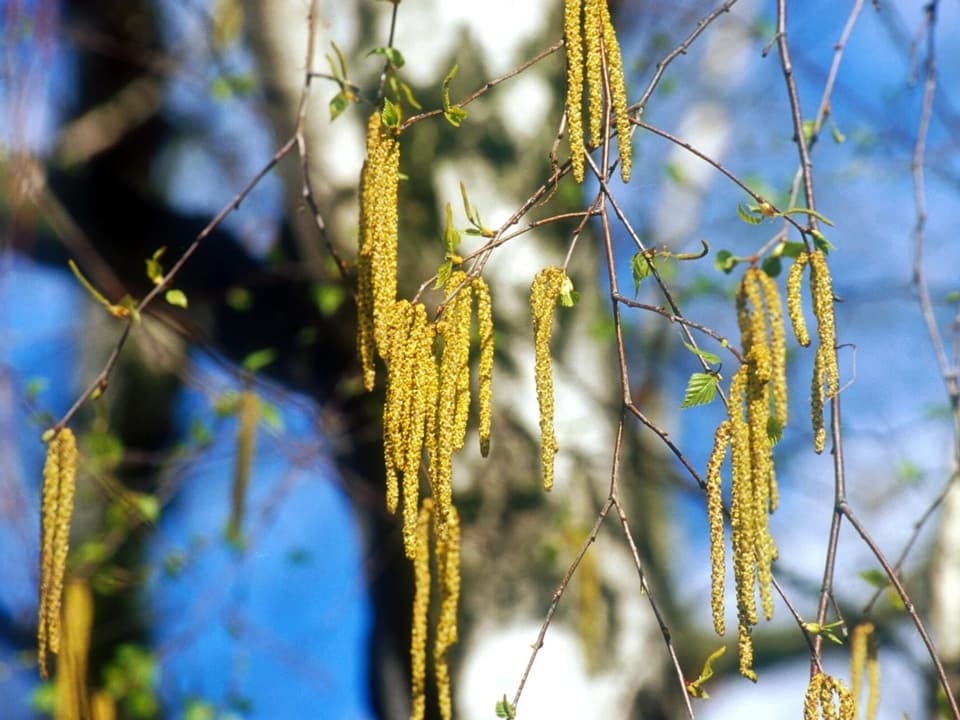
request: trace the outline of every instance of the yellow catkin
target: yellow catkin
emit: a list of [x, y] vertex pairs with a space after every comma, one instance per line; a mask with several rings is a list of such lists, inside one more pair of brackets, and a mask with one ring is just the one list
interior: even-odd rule
[[826, 396], [833, 398], [839, 391], [839, 374], [837, 365], [834, 308], [834, 298], [831, 278], [825, 255], [819, 250], [810, 253], [811, 275], [810, 285], [814, 310], [818, 323], [818, 336], [819, 342], [818, 355], [822, 356], [821, 361], [822, 380], [826, 386]]
[[786, 375], [786, 342], [782, 303], [776, 282], [765, 272], [761, 271], [756, 275], [763, 291], [767, 314], [767, 322], [769, 329], [769, 343], [771, 367], [771, 385], [774, 413], [782, 429], [788, 423], [788, 405]]
[[414, 562], [414, 594], [411, 639], [411, 695], [412, 699], [411, 720], [421, 720], [425, 717], [426, 701], [426, 651], [431, 578], [429, 548], [431, 517], [433, 513], [433, 504], [430, 498], [425, 498], [418, 516]]
[[874, 629], [873, 623], [868, 622], [861, 622], [854, 627], [851, 633], [850, 646], [850, 664], [851, 694], [857, 702], [861, 693], [863, 677], [866, 664], [868, 640]]
[[451, 275], [445, 286], [448, 291], [460, 289], [449, 303], [437, 330], [444, 343], [439, 366], [438, 391], [436, 410], [434, 451], [430, 463], [431, 486], [438, 518], [438, 534], [443, 535], [448, 514], [452, 504], [452, 458], [454, 451], [463, 445], [468, 417], [469, 399], [469, 364], [470, 330], [472, 307], [472, 289], [463, 272], [458, 271]]
[[875, 635], [870, 638], [870, 642], [868, 647], [867, 668], [867, 691], [866, 720], [876, 720], [880, 694], [880, 674], [878, 658], [878, 647]]
[[244, 389], [239, 396], [237, 442], [231, 491], [231, 511], [226, 536], [233, 542], [238, 542], [241, 538], [241, 528], [245, 512], [246, 498], [255, 450], [256, 432], [260, 417], [260, 404], [258, 396], [249, 389]]
[[738, 626], [738, 642], [739, 664], [739, 671], [741, 675], [754, 682], [757, 682], [757, 675], [753, 668], [753, 649], [749, 626], [741, 619]]
[[64, 428], [49, 442], [43, 473], [41, 518], [39, 611], [38, 616], [38, 662], [41, 675], [45, 680], [48, 676], [46, 660], [48, 652], [58, 653], [60, 649], [61, 631], [61, 607], [76, 483], [78, 453], [74, 433], [68, 428]]
[[460, 532], [459, 517], [452, 507], [448, 517], [445, 536], [441, 537], [437, 532], [436, 547], [436, 554], [438, 581], [440, 598], [440, 610], [434, 646], [434, 664], [437, 688], [438, 702], [441, 717], [445, 720], [452, 718], [452, 708], [447, 651], [458, 639], [457, 618], [460, 590]]
[[94, 693], [91, 699], [91, 704], [92, 720], [116, 720], [116, 705], [113, 697], [109, 692], [101, 690]]
[[62, 647], [60, 652], [55, 683], [56, 697], [55, 720], [74, 720], [92, 717], [87, 685], [87, 669], [90, 637], [93, 618], [93, 603], [90, 590], [85, 581], [73, 580], [68, 585], [65, 592]]
[[[434, 415], [436, 407], [437, 379], [437, 369], [433, 351], [435, 332], [434, 326], [428, 323], [425, 306], [418, 304], [414, 307], [414, 315], [410, 343], [414, 351], [408, 382], [412, 390], [406, 433], [406, 454], [403, 468], [404, 528], [414, 528], [419, 491], [419, 473], [425, 442], [429, 417]], [[412, 556], [412, 544], [408, 539], [409, 532], [405, 530], [404, 536], [407, 541], [407, 555]]]
[[481, 456], [485, 457], [489, 454], [492, 419], [492, 376], [494, 360], [494, 330], [492, 314], [492, 303], [487, 283], [480, 277], [473, 279], [473, 286], [476, 297], [480, 353], [478, 367], [478, 403], [479, 425], [478, 432]]
[[560, 294], [565, 275], [563, 269], [556, 267], [546, 267], [536, 275], [531, 285], [530, 300], [534, 331], [535, 363], [535, 382], [540, 414], [542, 476], [544, 489], [548, 491], [552, 489], [554, 478], [554, 457], [558, 450], [554, 427], [554, 400], [552, 366], [549, 345], [552, 331], [554, 310]]
[[811, 384], [811, 416], [814, 435], [814, 448], [816, 453], [822, 453], [825, 448], [826, 440], [826, 432], [824, 420], [824, 394], [822, 376], [822, 354], [818, 351], [815, 356], [814, 366]]
[[823, 681], [825, 676], [821, 673], [814, 673], [811, 677], [805, 694], [803, 720], [819, 720], [820, 698]]
[[727, 448], [730, 442], [731, 422], [727, 420], [720, 423], [715, 433], [713, 449], [707, 464], [706, 479], [707, 506], [710, 535], [711, 575], [711, 606], [714, 628], [718, 635], [723, 635], [725, 631], [723, 593], [724, 595], [725, 554], [723, 522], [721, 467], [726, 455]]
[[603, 65], [601, 45], [601, 38], [603, 34], [602, 13], [601, 7], [606, 7], [606, 0], [584, 0], [584, 11], [583, 38], [585, 52], [586, 76], [588, 103], [589, 134], [593, 145], [598, 145], [602, 142], [601, 129], [604, 111], [603, 92]]
[[751, 375], [763, 383], [770, 381], [772, 371], [766, 319], [758, 275], [764, 271], [751, 267], [745, 272], [737, 293], [737, 313], [745, 359], [753, 366]]
[[[407, 300], [398, 300], [393, 308], [389, 342], [392, 350], [388, 357], [387, 385], [383, 413], [383, 438], [386, 481], [386, 504], [389, 512], [395, 513], [399, 499], [398, 473], [405, 469], [409, 420], [413, 390], [409, 382], [413, 359], [412, 336], [413, 308]], [[414, 497], [414, 508], [419, 507]]]
[[832, 676], [824, 675], [820, 684], [820, 713], [822, 720], [855, 720], [856, 715], [855, 704], [849, 690], [841, 680]]
[[620, 172], [623, 182], [629, 182], [632, 166], [632, 152], [631, 127], [627, 113], [627, 96], [621, 54], [606, 0], [600, 2], [604, 51], [606, 55], [606, 61], [612, 108], [615, 118], [621, 162]]
[[358, 342], [366, 389], [372, 389], [375, 379], [373, 360], [373, 346], [383, 358], [388, 353], [387, 342], [392, 307], [396, 298], [398, 225], [397, 203], [399, 175], [399, 141], [394, 130], [382, 124], [380, 113], [374, 111], [368, 122], [366, 150], [367, 154], [361, 174], [360, 189], [359, 251], [358, 268]]
[[804, 270], [809, 260], [808, 253], [802, 252], [796, 259], [788, 272], [787, 285], [787, 308], [794, 334], [799, 344], [804, 347], [810, 345], [810, 337], [806, 325], [803, 313], [801, 288]]
[[584, 154], [584, 134], [582, 122], [583, 82], [583, 69], [584, 59], [583, 42], [581, 32], [582, 0], [565, 0], [564, 27], [564, 37], [567, 59], [567, 98], [566, 102], [567, 132], [570, 147], [572, 171], [575, 182], [583, 182], [585, 165]]
[[750, 449], [749, 428], [742, 416], [742, 407], [746, 390], [748, 370], [744, 364], [734, 375], [731, 384], [729, 401], [731, 444], [731, 473], [732, 477], [730, 513], [731, 523], [731, 540], [738, 615], [751, 625], [758, 622], [754, 592], [755, 586], [755, 563], [756, 529], [753, 523], [755, 516], [753, 510], [752, 469]]

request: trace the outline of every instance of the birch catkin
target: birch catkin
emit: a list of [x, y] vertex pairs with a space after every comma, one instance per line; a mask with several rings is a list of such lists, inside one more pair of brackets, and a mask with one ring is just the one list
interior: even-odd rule
[[459, 518], [454, 507], [450, 509], [445, 535], [436, 534], [436, 557], [440, 602], [440, 610], [434, 646], [434, 664], [440, 715], [445, 720], [452, 718], [452, 708], [447, 651], [458, 640], [457, 623], [457, 615], [460, 591], [460, 531]]
[[45, 680], [48, 676], [47, 661], [47, 652], [58, 653], [60, 649], [61, 631], [61, 607], [76, 483], [78, 453], [74, 433], [68, 428], [63, 428], [48, 444], [43, 476], [41, 519], [39, 608], [38, 619], [38, 659], [40, 674]]
[[552, 331], [554, 310], [560, 295], [565, 273], [560, 267], [546, 267], [537, 274], [532, 283], [530, 293], [531, 314], [533, 319], [535, 356], [535, 384], [540, 414], [542, 478], [544, 489], [548, 491], [552, 489], [554, 478], [554, 457], [558, 450], [554, 427], [554, 400], [552, 366], [549, 344]]
[[55, 681], [56, 697], [55, 720], [77, 720], [91, 717], [92, 713], [87, 684], [87, 672], [90, 636], [93, 619], [93, 603], [90, 590], [84, 580], [71, 580], [65, 591], [63, 637]]
[[473, 280], [473, 286], [476, 296], [480, 354], [478, 368], [478, 404], [479, 426], [478, 432], [481, 456], [485, 457], [489, 454], [492, 419], [492, 376], [494, 357], [494, 329], [492, 315], [492, 305], [488, 285], [480, 276]]
[[430, 567], [429, 546], [431, 518], [433, 514], [433, 504], [430, 498], [425, 498], [419, 512], [416, 530], [416, 546], [414, 558], [414, 590], [413, 613], [411, 636], [411, 693], [412, 699], [411, 720], [422, 720], [425, 714], [426, 704], [426, 654], [428, 619], [430, 595]]
[[570, 147], [572, 171], [575, 180], [579, 183], [584, 180], [584, 135], [582, 122], [583, 80], [584, 75], [583, 66], [584, 60], [582, 32], [582, 0], [565, 0], [564, 27], [564, 36], [567, 60], [567, 99], [566, 103], [567, 131]]

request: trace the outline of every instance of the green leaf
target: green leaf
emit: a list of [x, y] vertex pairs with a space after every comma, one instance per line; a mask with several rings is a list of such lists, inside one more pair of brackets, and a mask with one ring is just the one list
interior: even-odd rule
[[705, 661], [699, 677], [686, 685], [687, 690], [691, 697], [702, 699], [707, 699], [709, 696], [702, 686], [708, 680], [714, 675], [712, 664], [726, 652], [726, 646], [722, 646], [709, 655]]
[[458, 64], [455, 64], [442, 81], [441, 90], [443, 106], [444, 110], [447, 110], [451, 105], [449, 95], [449, 87], [452, 81], [455, 77], [459, 68]]
[[336, 94], [329, 102], [330, 120], [332, 122], [336, 120], [347, 108], [349, 105], [349, 100], [345, 93], [342, 91]]
[[186, 309], [188, 306], [188, 300], [186, 294], [182, 291], [178, 289], [170, 289], [165, 292], [165, 299], [168, 304]]
[[143, 519], [150, 523], [154, 523], [160, 515], [160, 503], [156, 496], [148, 494], [132, 492], [128, 492], [125, 496], [128, 501], [134, 506]]
[[405, 64], [405, 60], [401, 52], [395, 48], [391, 47], [378, 47], [371, 50], [367, 53], [367, 57], [374, 55], [382, 55], [390, 64], [390, 65], [397, 69], [401, 68]]
[[240, 286], [233, 286], [227, 290], [225, 300], [226, 304], [232, 309], [237, 312], [247, 312], [253, 305], [253, 296], [249, 290]]
[[398, 128], [400, 123], [400, 112], [398, 107], [392, 102], [388, 98], [384, 98], [384, 107], [381, 114], [382, 121], [385, 126], [392, 128]]
[[687, 350], [701, 358], [708, 363], [714, 364], [718, 364], [721, 362], [719, 357], [715, 354], [695, 347], [683, 340], [683, 344]]
[[811, 230], [810, 232], [814, 239], [815, 245], [819, 249], [825, 254], [829, 254], [829, 250], [835, 249], [835, 245], [828, 241], [824, 235], [817, 230]]
[[277, 353], [274, 348], [266, 348], [252, 352], [242, 360], [242, 366], [251, 373], [257, 372], [270, 364], [276, 359]]
[[717, 376], [705, 373], [692, 373], [688, 382], [683, 401], [680, 406], [681, 409], [703, 405], [710, 403], [715, 398], [718, 381]]
[[952, 291], [945, 296], [944, 301], [950, 303], [960, 301], [960, 291]]
[[864, 571], [858, 572], [857, 575], [873, 587], [880, 589], [887, 587], [890, 583], [889, 578], [881, 569], [873, 568]]
[[832, 138], [836, 144], [841, 144], [846, 141], [846, 137], [838, 128], [835, 123], [831, 122], [831, 134]]
[[635, 298], [638, 294], [640, 285], [643, 280], [650, 275], [651, 271], [650, 263], [643, 252], [636, 252], [631, 259], [631, 268], [635, 293]]
[[802, 123], [802, 132], [806, 142], [808, 143], [812, 140], [816, 127], [814, 120], [804, 120]]
[[505, 694], [504, 694], [501, 700], [497, 700], [495, 710], [497, 717], [507, 720], [514, 720], [516, 717], [516, 712], [514, 707]]
[[801, 242], [796, 242], [790, 241], [782, 243], [782, 250], [780, 253], [781, 257], [795, 258], [799, 257], [801, 253], [805, 252], [805, 245]]
[[455, 253], [460, 241], [460, 234], [455, 228], [453, 224], [452, 207], [449, 201], [446, 205], [446, 223], [444, 231], [444, 245], [448, 253]]
[[738, 215], [741, 220], [747, 224], [756, 225], [760, 224], [762, 222], [763, 218], [762, 214], [756, 215], [751, 212], [752, 207], [744, 207], [742, 203], [738, 203], [737, 208]]
[[768, 257], [763, 262], [761, 266], [763, 271], [771, 278], [775, 278], [782, 272], [782, 264], [779, 257]]
[[569, 277], [565, 275], [561, 286], [560, 299], [562, 307], [574, 307], [579, 300], [580, 294], [574, 290], [574, 286], [572, 281]]
[[812, 209], [800, 207], [793, 207], [779, 212], [778, 215], [782, 216], [786, 216], [794, 214], [805, 214], [816, 218], [828, 226], [832, 227], [834, 223], [820, 213]]
[[733, 269], [739, 260], [730, 251], [722, 250], [717, 253], [714, 262], [715, 268], [729, 274]]
[[402, 81], [398, 81], [399, 92], [398, 95], [402, 95], [409, 105], [416, 110], [422, 110], [422, 106], [416, 99], [410, 86], [406, 83]]
[[146, 260], [146, 272], [147, 276], [155, 285], [159, 285], [163, 279], [163, 267], [159, 261], [165, 252], [166, 248], [165, 246], [158, 249], [151, 257]]
[[463, 120], [467, 117], [468, 113], [458, 106], [454, 105], [444, 111], [444, 118], [454, 127], [460, 127]]
[[782, 438], [784, 428], [783, 423], [779, 418], [771, 414], [768, 418], [766, 426], [766, 431], [768, 439], [772, 445], [776, 445]]
[[337, 57], [339, 65], [339, 71], [334, 65], [332, 60], [328, 54], [327, 57], [331, 69], [331, 74], [335, 76], [336, 78], [344, 80], [348, 77], [347, 64], [344, 54], [335, 42], [331, 42], [331, 45]]
[[312, 287], [312, 298], [315, 305], [322, 316], [329, 317], [333, 315], [342, 305], [346, 297], [346, 293], [343, 287], [338, 284], [326, 283], [315, 283]]
[[445, 286], [453, 270], [453, 264], [452, 260], [448, 259], [438, 267], [437, 278], [433, 289], [440, 289]]

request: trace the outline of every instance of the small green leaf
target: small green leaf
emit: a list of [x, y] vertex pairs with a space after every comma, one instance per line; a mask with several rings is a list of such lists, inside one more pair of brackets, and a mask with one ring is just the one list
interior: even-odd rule
[[328, 54], [327, 56], [331, 69], [333, 75], [339, 79], [346, 79], [348, 75], [346, 59], [342, 51], [335, 42], [331, 42], [331, 45], [337, 57], [339, 64], [339, 72], [334, 66]]
[[950, 303], [960, 301], [960, 291], [952, 291], [945, 296], [944, 301]]
[[346, 298], [346, 293], [343, 287], [338, 284], [324, 283], [315, 283], [312, 288], [312, 298], [315, 305], [322, 316], [329, 317], [336, 313], [343, 303]]
[[155, 285], [159, 285], [163, 279], [163, 267], [159, 261], [166, 250], [165, 246], [158, 249], [151, 257], [146, 260], [146, 273], [148, 277]]
[[766, 426], [766, 431], [768, 439], [772, 445], [776, 445], [782, 438], [784, 428], [783, 423], [779, 418], [774, 415], [769, 415]]
[[253, 305], [253, 296], [249, 290], [240, 286], [232, 286], [226, 291], [225, 301], [229, 308], [237, 312], [247, 312]]
[[683, 344], [687, 350], [701, 358], [708, 363], [714, 364], [718, 364], [721, 362], [719, 357], [712, 353], [693, 346], [685, 341], [683, 341]]
[[514, 707], [507, 697], [505, 693], [502, 699], [497, 700], [495, 710], [497, 717], [507, 720], [514, 720], [516, 717], [516, 712]]
[[793, 258], [794, 259], [800, 256], [805, 250], [805, 245], [801, 242], [795, 242], [790, 241], [782, 243], [782, 250], [780, 254], [783, 257]]
[[341, 91], [334, 96], [329, 102], [330, 120], [332, 122], [336, 120], [347, 108], [349, 105], [349, 100], [345, 93]]
[[422, 110], [422, 106], [416, 99], [410, 86], [406, 83], [402, 81], [398, 81], [399, 91], [398, 95], [402, 95], [409, 105], [416, 110]]
[[680, 406], [681, 409], [703, 405], [710, 403], [715, 398], [718, 381], [717, 376], [705, 373], [692, 373], [688, 382], [684, 398]]
[[726, 646], [722, 646], [711, 653], [705, 661], [699, 677], [686, 685], [687, 690], [691, 697], [708, 700], [709, 696], [702, 686], [708, 680], [714, 675], [712, 664], [726, 652]]
[[128, 501], [134, 506], [143, 519], [150, 523], [154, 523], [160, 515], [160, 503], [156, 496], [148, 494], [132, 492], [128, 492], [125, 496]]
[[888, 576], [881, 569], [873, 568], [868, 570], [862, 571], [856, 574], [861, 578], [872, 586], [879, 589], [885, 588], [890, 582]]
[[455, 77], [459, 68], [458, 64], [455, 64], [442, 81], [441, 90], [443, 106], [444, 110], [447, 110], [451, 105], [449, 95], [449, 87], [452, 81]]
[[440, 289], [445, 286], [453, 270], [453, 264], [452, 260], [448, 259], [439, 266], [437, 273], [437, 279], [434, 285], [434, 289]]
[[188, 300], [186, 294], [182, 291], [178, 289], [171, 289], [166, 291], [165, 295], [165, 299], [168, 304], [186, 309], [188, 306]]
[[739, 260], [730, 251], [722, 250], [717, 253], [714, 262], [715, 268], [729, 274], [733, 269]]
[[242, 366], [251, 373], [257, 372], [272, 363], [276, 358], [277, 354], [275, 348], [266, 348], [252, 352], [242, 360]]
[[401, 52], [395, 48], [391, 47], [378, 47], [371, 50], [367, 53], [367, 57], [374, 55], [382, 55], [394, 68], [399, 69], [405, 64], [405, 60]]
[[638, 295], [640, 284], [651, 272], [650, 263], [643, 252], [636, 252], [631, 259], [631, 268], [635, 293], [635, 297]]
[[762, 269], [770, 278], [775, 278], [782, 272], [782, 264], [779, 257], [767, 257], [762, 264]]
[[812, 140], [816, 127], [815, 121], [811, 120], [804, 120], [802, 123], [802, 132], [805, 140], [808, 144]]
[[452, 207], [449, 201], [446, 205], [446, 223], [444, 231], [444, 245], [448, 253], [455, 253], [460, 241], [460, 234], [455, 228], [453, 224]]
[[382, 121], [385, 126], [392, 128], [398, 128], [400, 123], [400, 112], [398, 107], [392, 102], [388, 98], [384, 98], [384, 107], [381, 114]]
[[793, 207], [779, 212], [778, 215], [782, 216], [786, 216], [794, 214], [805, 214], [816, 218], [826, 225], [832, 227], [834, 223], [817, 211], [808, 208], [798, 207]]
[[[738, 215], [741, 220], [747, 224], [756, 225], [760, 224], [762, 222], [763, 218], [762, 214], [755, 215], [751, 211], [754, 206], [744, 207], [742, 203], [738, 203], [737, 208]], [[753, 212], [759, 212], [758, 210]]]
[[565, 275], [561, 286], [560, 297], [561, 305], [564, 307], [574, 307], [579, 300], [580, 294], [574, 290], [574, 286], [572, 280], [567, 276]]
[[454, 127], [460, 127], [463, 120], [467, 117], [468, 113], [458, 106], [454, 105], [444, 111], [444, 118]]
[[835, 245], [828, 241], [824, 235], [817, 230], [811, 230], [810, 232], [814, 239], [815, 245], [825, 254], [829, 254], [829, 250], [835, 249]]
[[833, 141], [837, 144], [841, 144], [846, 141], [846, 137], [831, 120], [831, 134]]

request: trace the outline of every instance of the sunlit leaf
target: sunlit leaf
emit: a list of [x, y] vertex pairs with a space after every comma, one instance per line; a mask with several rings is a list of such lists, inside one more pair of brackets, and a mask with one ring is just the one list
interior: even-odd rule
[[715, 398], [718, 381], [717, 376], [705, 373], [692, 373], [688, 382], [684, 398], [680, 406], [681, 409], [689, 407], [693, 407], [708, 404]]
[[452, 272], [453, 268], [453, 264], [452, 260], [448, 259], [439, 266], [437, 273], [437, 279], [434, 285], [434, 289], [440, 289], [444, 287]]
[[367, 53], [368, 57], [372, 55], [381, 55], [395, 68], [399, 69], [405, 64], [405, 60], [401, 52], [395, 48], [391, 47], [378, 47], [371, 50]]
[[684, 347], [692, 353], [700, 357], [708, 363], [715, 364], [720, 364], [720, 358], [715, 354], [710, 352], [693, 346], [685, 341], [683, 341]]
[[756, 215], [751, 212], [751, 208], [744, 207], [742, 203], [738, 203], [737, 207], [738, 217], [744, 222], [753, 225], [757, 225], [761, 223], [763, 219], [763, 215]]
[[381, 116], [383, 124], [388, 127], [393, 128], [399, 127], [400, 121], [400, 111], [398, 107], [387, 98], [383, 98], [384, 106]]
[[188, 300], [186, 295], [182, 290], [176, 289], [170, 289], [165, 292], [165, 299], [168, 304], [186, 309], [188, 306]]
[[651, 273], [650, 263], [643, 252], [636, 252], [631, 259], [631, 268], [635, 293], [635, 298], [638, 293], [641, 282]]
[[349, 100], [344, 92], [342, 91], [334, 96], [329, 102], [330, 118], [331, 122], [335, 120], [346, 110], [349, 105]]
[[252, 352], [242, 360], [242, 366], [250, 372], [256, 372], [269, 365], [276, 359], [277, 353], [274, 348], [266, 348]]

